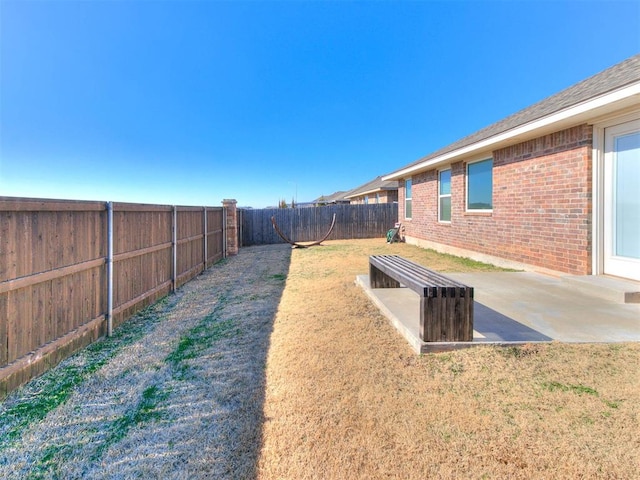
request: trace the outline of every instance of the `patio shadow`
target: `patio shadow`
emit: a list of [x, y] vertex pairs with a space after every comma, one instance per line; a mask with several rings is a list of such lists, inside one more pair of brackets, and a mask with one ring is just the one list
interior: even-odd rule
[[517, 321], [490, 308], [476, 301], [474, 304], [474, 342], [525, 342], [552, 341], [552, 338]]

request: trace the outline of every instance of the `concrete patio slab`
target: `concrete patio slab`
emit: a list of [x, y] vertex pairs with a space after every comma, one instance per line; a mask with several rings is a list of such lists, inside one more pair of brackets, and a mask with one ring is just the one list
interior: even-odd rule
[[447, 274], [454, 279], [474, 288], [474, 342], [422, 342], [419, 337], [419, 296], [408, 288], [384, 289], [370, 289], [368, 275], [357, 276], [356, 281], [418, 353], [448, 350], [490, 343], [504, 345], [554, 341], [582, 343], [640, 341], [640, 304], [627, 304], [594, 294], [593, 283], [577, 281], [566, 281], [561, 277], [554, 277], [531, 272], [497, 272], [493, 273], [465, 273]]

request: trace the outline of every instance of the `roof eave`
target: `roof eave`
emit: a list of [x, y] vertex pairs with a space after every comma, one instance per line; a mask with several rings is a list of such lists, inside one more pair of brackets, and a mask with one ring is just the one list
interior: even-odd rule
[[346, 199], [357, 197], [374, 193], [377, 193], [385, 191], [391, 191], [396, 190], [399, 188], [397, 187], [380, 187], [378, 188], [361, 192], [358, 192], [345, 196]]
[[550, 133], [574, 125], [635, 105], [640, 105], [640, 81], [622, 88], [602, 95], [581, 103], [511, 129], [480, 141], [426, 160], [417, 164], [396, 171], [382, 177], [383, 181], [394, 180], [400, 180], [441, 165], [461, 160], [468, 157], [501, 148], [507, 145]]

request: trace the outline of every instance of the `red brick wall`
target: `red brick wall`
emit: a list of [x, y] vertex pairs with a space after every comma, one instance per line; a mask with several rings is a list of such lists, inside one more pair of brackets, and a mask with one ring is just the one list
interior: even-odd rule
[[591, 163], [592, 129], [586, 124], [501, 149], [493, 152], [493, 213], [465, 213], [465, 162], [452, 163], [452, 220], [450, 224], [442, 224], [437, 222], [437, 171], [433, 170], [412, 176], [412, 220], [404, 220], [404, 181], [399, 192], [399, 218], [405, 225], [405, 235], [572, 274], [589, 274], [591, 270]]

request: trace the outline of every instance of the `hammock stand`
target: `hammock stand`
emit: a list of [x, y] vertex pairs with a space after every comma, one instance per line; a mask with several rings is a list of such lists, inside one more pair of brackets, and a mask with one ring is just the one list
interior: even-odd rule
[[291, 240], [281, 231], [276, 222], [275, 216], [271, 216], [271, 221], [274, 228], [278, 235], [286, 242], [293, 246], [291, 248], [306, 248], [319, 245], [328, 238], [331, 234], [335, 225], [336, 219], [336, 214], [334, 213], [330, 228], [326, 235], [320, 240], [310, 243], [301, 243], [295, 242]]

